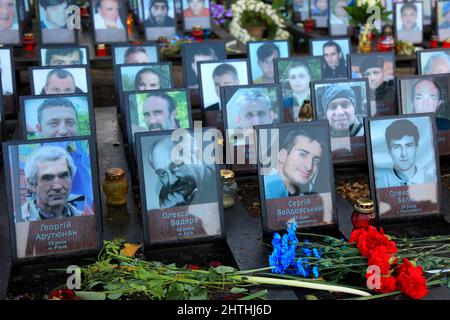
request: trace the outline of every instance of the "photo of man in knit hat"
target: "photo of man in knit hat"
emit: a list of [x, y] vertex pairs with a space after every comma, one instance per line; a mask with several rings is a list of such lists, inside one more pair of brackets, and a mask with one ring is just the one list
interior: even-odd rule
[[[438, 33], [439, 41], [444, 41], [448, 38], [450, 37], [450, 2], [438, 2], [437, 5], [438, 6], [437, 11], [437, 15]], [[439, 14], [440, 11], [443, 14]]]
[[151, 41], [157, 40], [160, 36], [168, 37], [174, 34], [176, 29], [175, 10], [174, 1], [162, 0], [148, 0], [144, 2], [144, 11], [145, 19], [144, 23], [145, 27], [146, 40]]
[[385, 60], [380, 56], [368, 56], [361, 62], [359, 71], [362, 77], [368, 79], [369, 89], [370, 89], [371, 111], [372, 116], [391, 114], [395, 114], [395, 98], [396, 96], [395, 83], [393, 79], [389, 79], [385, 72], [384, 68]]
[[[325, 90], [322, 90], [323, 94], [316, 94], [317, 108], [321, 108], [322, 113], [328, 121], [330, 126], [330, 134], [332, 138], [345, 137], [355, 137], [364, 135], [364, 128], [362, 118], [367, 112], [362, 113], [362, 111], [367, 109], [366, 92], [362, 88], [359, 83], [355, 87], [346, 82], [333, 83], [326, 85]], [[356, 96], [355, 89], [359, 88], [359, 97]]]

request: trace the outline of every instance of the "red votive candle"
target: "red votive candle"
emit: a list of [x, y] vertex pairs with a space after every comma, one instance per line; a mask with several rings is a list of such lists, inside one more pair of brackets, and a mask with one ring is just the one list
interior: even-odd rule
[[97, 47], [97, 56], [106, 56], [106, 45], [104, 44], [99, 44]]

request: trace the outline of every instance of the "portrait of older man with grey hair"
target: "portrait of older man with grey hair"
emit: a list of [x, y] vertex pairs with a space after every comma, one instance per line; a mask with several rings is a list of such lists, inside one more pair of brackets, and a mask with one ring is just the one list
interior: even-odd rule
[[30, 193], [25, 202], [21, 208], [22, 218], [26, 221], [37, 221], [78, 216], [82, 216], [83, 212], [79, 210], [74, 206], [70, 204], [73, 179], [77, 169], [72, 158], [67, 151], [60, 147], [54, 146], [42, 146], [34, 151], [25, 165], [24, 171], [27, 184]]
[[446, 52], [439, 52], [430, 56], [425, 65], [426, 66], [422, 66], [422, 74], [426, 75], [439, 74], [450, 73], [450, 55]]

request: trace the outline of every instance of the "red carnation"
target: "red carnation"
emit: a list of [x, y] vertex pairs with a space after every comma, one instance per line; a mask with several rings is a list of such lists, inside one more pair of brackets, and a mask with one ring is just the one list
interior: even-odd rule
[[61, 290], [55, 290], [50, 293], [48, 297], [48, 300], [82, 300], [76, 295], [75, 291], [68, 289], [63, 289]]
[[362, 228], [358, 228], [360, 229], [354, 229], [351, 234], [349, 241], [351, 243], [357, 243], [362, 234], [366, 233], [366, 229]]
[[385, 293], [389, 293], [397, 290], [397, 283], [396, 279], [392, 276], [387, 276], [389, 277], [383, 276], [381, 278], [381, 288], [378, 290], [377, 291], [384, 294]]
[[211, 261], [209, 265], [211, 266], [209, 267], [218, 267], [223, 265], [220, 261], [214, 260], [216, 261]]
[[408, 259], [404, 259], [404, 261], [395, 271], [399, 273], [396, 278], [398, 287], [398, 289], [407, 295], [414, 299], [420, 299], [428, 294], [428, 290], [425, 277], [423, 276], [423, 272], [422, 267], [418, 266], [414, 267]]
[[382, 229], [379, 233], [376, 228], [370, 226], [367, 230], [367, 232], [360, 235], [357, 245], [358, 248], [361, 252], [362, 256], [366, 257], [370, 257], [373, 250], [381, 246], [385, 247], [388, 254], [394, 254], [398, 252], [397, 248], [394, 242], [389, 240], [387, 236], [384, 233]]
[[390, 270], [391, 267], [390, 262], [392, 255], [387, 253], [387, 250], [385, 246], [380, 246], [372, 250], [368, 259], [368, 264], [369, 266], [374, 265], [378, 266], [382, 275], [386, 275], [389, 274]]
[[199, 270], [202, 268], [198, 265], [192, 264], [188, 264], [187, 267], [187, 269], [192, 270]]

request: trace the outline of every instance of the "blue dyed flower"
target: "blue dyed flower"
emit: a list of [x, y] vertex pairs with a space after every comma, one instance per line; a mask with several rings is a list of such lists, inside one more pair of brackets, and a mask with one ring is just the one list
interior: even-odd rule
[[313, 253], [313, 254], [315, 258], [320, 259], [320, 255], [319, 251], [315, 248], [312, 249]]
[[312, 272], [315, 278], [318, 278], [319, 276], [318, 266], [314, 266], [312, 269]]

